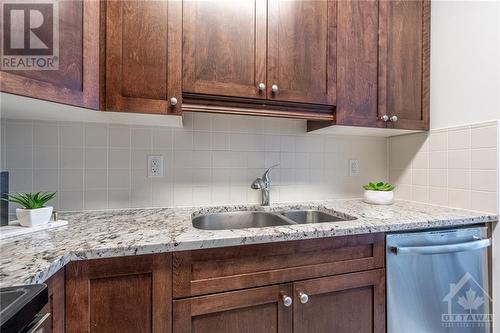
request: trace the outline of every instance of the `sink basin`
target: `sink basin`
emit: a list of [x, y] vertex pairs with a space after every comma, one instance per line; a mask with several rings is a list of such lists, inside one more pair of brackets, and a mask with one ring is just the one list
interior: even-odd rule
[[288, 225], [292, 224], [283, 217], [277, 214], [265, 212], [247, 211], [241, 212], [231, 212], [217, 213], [198, 216], [192, 220], [193, 226], [198, 229], [211, 230], [239, 229], [250, 228], [256, 228], [273, 226]]
[[291, 211], [286, 211], [281, 214], [291, 220], [299, 224], [317, 223], [332, 222], [345, 221], [346, 219], [317, 210], [289, 210]]

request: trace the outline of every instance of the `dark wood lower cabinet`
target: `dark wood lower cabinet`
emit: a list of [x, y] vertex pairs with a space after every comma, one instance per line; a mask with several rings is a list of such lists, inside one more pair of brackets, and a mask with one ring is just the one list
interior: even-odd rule
[[[342, 333], [359, 332], [367, 332], [380, 333], [385, 332], [385, 269], [375, 270], [341, 275], [309, 280], [294, 283], [294, 322], [293, 333], [330, 332]], [[301, 292], [309, 297], [306, 303], [302, 304], [299, 299]]]
[[48, 287], [48, 302], [46, 306], [42, 309], [41, 313], [45, 314], [50, 312], [51, 316], [50, 332], [43, 332], [46, 333], [61, 333], [65, 332], [65, 269], [63, 268], [47, 280], [45, 283]]
[[[370, 234], [319, 239], [180, 252], [70, 262], [62, 275], [56, 275], [47, 282], [51, 291], [51, 300], [46, 310], [54, 313], [53, 332], [83, 332], [158, 333], [162, 332], [185, 333], [254, 333], [321, 333], [325, 332], [348, 333], [355, 332], [380, 333], [385, 332], [385, 267], [383, 254], [384, 234]], [[308, 299], [301, 298], [301, 293], [307, 295]]]
[[[173, 311], [174, 333], [208, 332], [265, 332], [324, 333], [328, 332], [345, 333], [357, 332], [376, 333], [385, 332], [385, 269], [374, 270], [300, 281], [290, 284], [263, 287], [196, 297], [174, 301]], [[286, 307], [282, 298], [287, 296], [292, 297], [293, 301], [290, 306]], [[308, 295], [308, 301], [301, 303], [300, 295]]]
[[103, 333], [107, 332], [134, 333], [149, 332], [158, 333], [171, 332], [171, 311], [172, 307], [171, 286], [171, 254], [159, 254], [133, 257], [125, 257], [72, 262], [68, 266], [66, 270], [66, 332], [96, 332]]
[[186, 333], [190, 332], [209, 333], [213, 332], [222, 333], [251, 333], [255, 332], [264, 333], [283, 333], [292, 331], [292, 307], [286, 307], [282, 300], [283, 295], [291, 295], [292, 284], [285, 284], [244, 290], [196, 297], [175, 301], [173, 309], [174, 333]]

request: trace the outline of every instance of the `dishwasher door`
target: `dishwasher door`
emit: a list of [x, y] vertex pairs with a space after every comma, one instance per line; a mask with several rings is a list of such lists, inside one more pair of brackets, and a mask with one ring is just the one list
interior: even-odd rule
[[440, 231], [399, 234], [391, 234], [387, 236], [386, 266], [387, 282], [387, 323], [388, 333], [414, 333], [461, 332], [465, 333], [478, 332], [491, 332], [491, 299], [489, 295], [487, 249], [491, 244], [491, 239], [488, 240], [486, 227], [478, 227]]

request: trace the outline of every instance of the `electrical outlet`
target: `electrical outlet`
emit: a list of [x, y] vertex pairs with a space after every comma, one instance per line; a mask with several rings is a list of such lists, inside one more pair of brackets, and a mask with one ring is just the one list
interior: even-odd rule
[[148, 165], [148, 176], [149, 178], [154, 177], [163, 177], [163, 172], [164, 168], [163, 163], [164, 159], [162, 155], [150, 155], [147, 157]]
[[349, 161], [349, 176], [354, 177], [359, 175], [359, 161], [356, 159], [352, 159], [350, 160]]

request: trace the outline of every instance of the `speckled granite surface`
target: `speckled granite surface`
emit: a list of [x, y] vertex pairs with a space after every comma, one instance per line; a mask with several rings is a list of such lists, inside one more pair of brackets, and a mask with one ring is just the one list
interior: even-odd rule
[[[497, 216], [468, 211], [446, 208], [403, 201], [399, 201], [391, 206], [374, 206], [366, 204], [359, 200], [334, 200], [334, 201], [284, 205], [276, 205], [266, 208], [258, 206], [235, 206], [194, 208], [176, 208], [100, 211], [76, 213], [61, 213], [60, 218], [70, 221], [68, 226], [0, 241], [0, 286], [42, 282], [70, 261], [75, 260], [166, 252], [247, 244], [327, 237], [355, 234], [434, 228], [497, 221]], [[191, 222], [192, 216], [213, 212], [240, 210], [266, 210], [279, 211], [292, 208], [316, 208], [329, 212], [336, 211], [356, 218], [355, 220], [329, 223], [294, 225], [260, 228], [210, 231], [194, 229]]]

